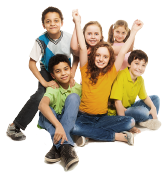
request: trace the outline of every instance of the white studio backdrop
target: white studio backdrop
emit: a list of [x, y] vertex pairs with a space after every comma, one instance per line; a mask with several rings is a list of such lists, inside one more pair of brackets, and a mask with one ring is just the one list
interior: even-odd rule
[[[69, 176], [75, 179], [88, 179], [92, 178], [99, 179], [104, 177], [104, 179], [140, 179], [162, 177], [157, 179], [163, 180], [165, 177], [160, 165], [161, 161], [165, 160], [163, 152], [164, 148], [162, 144], [164, 144], [163, 133], [164, 127], [163, 123], [164, 119], [163, 112], [165, 107], [164, 103], [165, 97], [164, 93], [165, 89], [164, 85], [164, 73], [165, 59], [164, 55], [165, 29], [164, 18], [165, 16], [163, 0], [152, 1], [142, 0], [100, 0], [102, 1], [88, 0], [81, 1], [75, 0], [49, 0], [45, 1], [41, 0], [33, 0], [26, 1], [16, 0], [0, 1], [1, 37], [1, 72], [0, 70], [1, 87], [0, 91], [1, 95], [1, 129], [0, 133], [1, 145], [1, 152], [2, 160], [0, 164], [4, 165], [4, 179], [9, 179], [11, 175], [15, 174], [14, 180], [18, 178], [28, 179], [32, 176], [33, 179], [55, 178], [57, 175], [63, 179]], [[109, 27], [118, 20], [122, 19], [127, 21], [130, 29], [135, 19], [141, 19], [144, 23], [144, 27], [136, 34], [134, 48], [143, 50], [148, 54], [149, 60], [146, 70], [143, 76], [145, 81], [146, 89], [149, 95], [158, 95], [161, 101], [159, 118], [162, 123], [162, 127], [157, 132], [146, 131], [137, 136], [137, 144], [133, 148], [123, 143], [98, 143], [89, 145], [83, 148], [76, 148], [81, 162], [72, 170], [66, 173], [60, 165], [49, 165], [44, 162], [44, 156], [51, 147], [51, 141], [48, 133], [43, 131], [39, 131], [36, 127], [38, 119], [38, 112], [34, 119], [25, 132], [27, 139], [23, 142], [14, 142], [6, 136], [6, 131], [8, 124], [12, 122], [28, 99], [37, 89], [38, 81], [33, 75], [28, 67], [29, 55], [33, 46], [35, 39], [45, 31], [42, 26], [41, 19], [42, 11], [49, 6], [53, 6], [58, 8], [62, 11], [64, 18], [64, 22], [62, 30], [72, 34], [74, 28], [74, 24], [72, 20], [72, 9], [78, 9], [82, 20], [82, 28], [88, 22], [92, 20], [97, 21], [102, 25], [104, 40], [107, 40]], [[137, 156], [138, 152], [149, 153], [150, 149], [154, 151], [144, 160], [145, 156]], [[79, 83], [80, 79], [80, 71], [77, 69], [75, 80]], [[134, 155], [133, 151], [137, 152], [135, 158]], [[141, 138], [138, 143], [138, 137]], [[158, 144], [158, 139], [161, 139]], [[149, 143], [146, 147], [146, 142]], [[96, 156], [91, 155], [96, 153]], [[17, 171], [19, 167], [20, 171]]]

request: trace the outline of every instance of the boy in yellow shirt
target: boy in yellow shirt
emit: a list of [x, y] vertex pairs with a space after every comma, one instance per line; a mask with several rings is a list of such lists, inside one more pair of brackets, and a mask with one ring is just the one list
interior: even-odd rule
[[[144, 81], [141, 75], [143, 74], [146, 68], [148, 61], [148, 57], [146, 53], [140, 50], [136, 50], [132, 51], [128, 59], [128, 68], [124, 69], [125, 70], [120, 71], [113, 85], [110, 97], [110, 102], [114, 102], [115, 108], [111, 106], [109, 110], [108, 111], [109, 115], [129, 116], [133, 117], [138, 124], [149, 129], [158, 129], [161, 124], [159, 120], [158, 122], [157, 116], [158, 110], [159, 112], [159, 107], [160, 101], [158, 96], [154, 95], [149, 97], [146, 92], [144, 84]], [[134, 133], [138, 133], [141, 131], [137, 128], [135, 127], [130, 130]], [[137, 95], [140, 99], [142, 99], [135, 102]]]

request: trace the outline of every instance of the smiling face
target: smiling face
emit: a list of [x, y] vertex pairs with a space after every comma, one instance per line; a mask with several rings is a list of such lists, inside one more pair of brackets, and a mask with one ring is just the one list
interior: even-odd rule
[[127, 32], [124, 26], [120, 26], [118, 27], [115, 29], [114, 29], [113, 33], [115, 40], [116, 43], [122, 43], [126, 37], [127, 36]]
[[93, 24], [88, 26], [87, 27], [85, 31], [85, 39], [88, 45], [92, 47], [93, 46], [95, 46], [99, 41], [100, 43], [101, 38], [102, 40], [102, 35], [100, 29], [101, 28], [97, 25]]
[[110, 58], [110, 54], [107, 48], [108, 47], [99, 47], [96, 52], [95, 60], [95, 64], [98, 68], [102, 69], [107, 66]]
[[54, 80], [55, 78], [63, 88], [66, 89], [69, 87], [69, 83], [71, 75], [71, 69], [68, 64], [69, 63], [64, 62], [60, 62], [60, 63], [54, 66], [53, 69], [53, 73], [51, 73], [51, 74]]
[[140, 60], [138, 59], [134, 60], [133, 60], [131, 64], [132, 65], [128, 65], [130, 74], [133, 81], [136, 81], [137, 77], [141, 76], [144, 72], [146, 68], [147, 64], [144, 59]]
[[59, 38], [61, 34], [60, 30], [63, 24], [63, 22], [62, 22], [60, 17], [58, 13], [54, 12], [48, 12], [45, 16], [44, 22], [43, 26], [45, 30], [46, 29], [49, 35], [52, 39], [57, 39]]

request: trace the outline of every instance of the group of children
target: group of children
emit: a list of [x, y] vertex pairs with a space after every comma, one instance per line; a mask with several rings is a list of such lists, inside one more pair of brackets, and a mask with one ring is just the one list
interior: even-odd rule
[[[45, 157], [46, 162], [56, 162], [62, 160], [66, 170], [79, 160], [74, 148], [74, 141], [79, 146], [84, 146], [89, 138], [100, 141], [122, 141], [132, 145], [134, 144], [134, 133], [138, 133], [141, 131], [135, 125], [137, 122], [140, 126], [152, 129], [158, 129], [161, 124], [157, 117], [159, 109], [159, 100], [158, 96], [148, 96], [146, 92], [143, 79], [141, 76], [144, 72], [148, 62], [148, 58], [145, 52], [138, 50], [133, 50], [134, 41], [136, 33], [142, 28], [143, 24], [140, 20], [136, 20], [133, 24], [131, 30], [129, 30], [127, 22], [120, 20], [110, 27], [108, 35], [108, 42], [104, 41], [101, 25], [96, 21], [91, 21], [87, 23], [82, 32], [81, 25], [81, 19], [78, 10], [73, 10], [72, 14], [75, 27], [72, 35], [61, 30], [63, 23], [63, 16], [60, 10], [54, 7], [49, 7], [42, 12], [42, 23], [46, 32], [37, 38], [30, 54], [29, 68], [39, 81], [38, 89], [34, 95], [32, 95], [13, 122], [8, 126], [7, 135], [14, 140], [23, 140], [27, 137], [22, 133], [20, 129], [24, 130], [32, 120], [39, 108], [40, 111], [39, 116], [38, 127], [46, 130], [50, 133], [53, 145]], [[81, 84], [75, 83], [74, 78], [78, 63], [80, 63], [81, 77], [82, 77]], [[37, 70], [36, 63], [41, 58], [40, 63], [41, 71]], [[70, 54], [73, 54], [72, 68]], [[135, 102], [137, 96], [141, 99]]]

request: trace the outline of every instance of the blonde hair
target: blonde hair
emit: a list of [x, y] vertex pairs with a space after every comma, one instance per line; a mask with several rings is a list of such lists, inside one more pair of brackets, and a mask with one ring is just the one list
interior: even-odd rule
[[123, 42], [127, 42], [126, 41], [130, 35], [130, 28], [129, 30], [128, 25], [126, 21], [122, 20], [118, 20], [117, 22], [116, 20], [116, 23], [111, 25], [108, 33], [108, 40], [107, 40], [112, 46], [114, 42], [114, 37], [113, 30], [114, 30], [119, 27], [121, 26], [125, 26], [124, 27], [127, 32], [127, 35], [125, 39], [124, 38]]
[[[85, 25], [83, 29], [83, 34], [85, 39], [85, 33], [85, 32], [88, 26], [92, 25], [96, 25], [100, 28], [101, 36], [100, 42], [103, 41], [103, 37], [104, 39], [103, 34], [102, 28], [99, 22], [97, 21], [91, 21], [86, 24]], [[87, 46], [87, 50], [89, 47], [88, 43], [87, 45], [86, 39], [85, 41]]]

